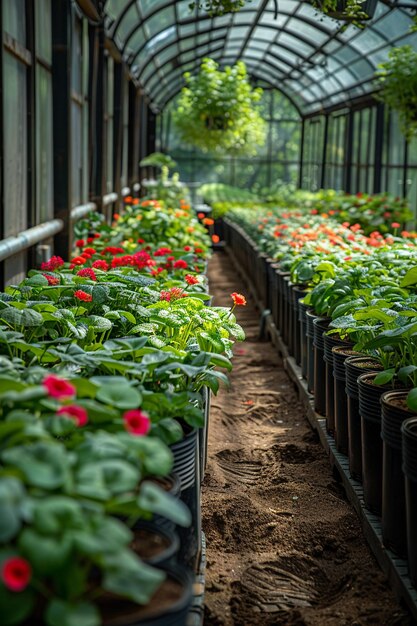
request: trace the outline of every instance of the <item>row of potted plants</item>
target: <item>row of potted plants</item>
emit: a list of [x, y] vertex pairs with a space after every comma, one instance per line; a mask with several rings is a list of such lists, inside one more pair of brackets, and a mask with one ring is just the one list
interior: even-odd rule
[[[185, 201], [175, 206], [127, 198], [125, 211], [108, 226], [95, 213], [79, 224], [75, 253], [68, 262], [55, 255], [17, 285], [7, 287], [0, 295], [0, 536], [0, 611], [2, 624], [46, 624], [50, 626], [93, 626], [100, 624], [156, 624], [162, 610], [162, 624], [184, 624], [191, 600], [191, 572], [175, 564], [175, 550], [167, 548], [173, 532], [152, 539], [145, 522], [152, 519], [162, 529], [194, 526], [193, 511], [184, 504], [187, 487], [196, 489], [195, 480], [182, 484], [184, 442], [204, 427], [205, 390], [216, 392], [231, 366], [231, 345], [235, 339], [244, 339], [232, 309], [242, 301], [233, 293], [230, 308], [209, 307], [205, 272], [210, 239]], [[194, 564], [187, 546], [182, 544], [183, 564]], [[169, 476], [173, 469], [180, 475], [179, 483]]]
[[340, 224], [327, 216], [325, 220], [310, 209], [292, 212], [277, 210], [262, 214], [246, 210], [234, 211], [226, 233], [235, 251], [240, 247], [239, 259], [249, 273], [257, 272], [254, 283], [265, 306], [270, 309], [289, 351], [299, 365], [314, 399], [315, 411], [326, 417], [328, 432], [334, 437], [337, 449], [348, 457], [352, 477], [362, 482], [365, 506], [382, 517], [383, 540], [386, 546], [402, 556], [408, 553], [411, 578], [417, 584], [417, 546], [415, 508], [417, 444], [416, 434], [417, 396], [416, 363], [417, 297], [417, 257], [416, 234], [402, 229], [400, 223], [391, 223], [393, 234], [384, 235], [377, 230], [365, 236], [358, 224]]

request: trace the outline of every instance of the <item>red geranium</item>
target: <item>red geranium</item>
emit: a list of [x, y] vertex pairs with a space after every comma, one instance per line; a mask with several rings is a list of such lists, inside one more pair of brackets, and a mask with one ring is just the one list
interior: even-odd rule
[[47, 280], [49, 285], [56, 285], [60, 283], [60, 281], [58, 277], [55, 277], [47, 274], [43, 274], [43, 275]]
[[108, 263], [104, 260], [97, 260], [92, 263], [92, 267], [95, 269], [99, 269], [103, 271], [107, 271], [109, 268], [109, 267]]
[[6, 588], [14, 592], [21, 592], [27, 587], [31, 579], [32, 573], [32, 568], [28, 561], [20, 557], [12, 557], [3, 562], [1, 573], [1, 578]]
[[76, 423], [77, 427], [81, 427], [88, 423], [88, 416], [87, 412], [83, 407], [76, 405], [68, 405], [62, 407], [57, 410], [57, 415], [63, 415], [68, 417], [73, 418]]
[[84, 240], [82, 239], [78, 240], [77, 240], [75, 244], [77, 247], [82, 248], [85, 244]]
[[186, 282], [190, 285], [198, 284], [199, 282], [198, 278], [195, 276], [188, 274], [184, 277], [184, 278]]
[[148, 414], [138, 409], [134, 409], [125, 412], [123, 416], [124, 424], [127, 431], [135, 435], [146, 435], [149, 431], [151, 427], [151, 423]]
[[78, 290], [74, 292], [74, 297], [81, 301], [88, 302], [92, 301], [92, 295], [85, 292], [86, 291], [80, 290]]
[[246, 297], [241, 294], [234, 292], [231, 294], [231, 298], [233, 299], [234, 306], [242, 306], [246, 305]]
[[89, 278], [94, 281], [97, 281], [97, 277], [93, 269], [89, 268], [84, 268], [80, 270], [77, 273], [78, 276]]
[[64, 260], [59, 256], [52, 256], [48, 261], [41, 264], [41, 269], [44, 270], [49, 271], [53, 271], [64, 265]]
[[66, 380], [51, 374], [45, 377], [42, 384], [46, 389], [49, 396], [59, 399], [71, 397], [75, 395], [76, 391], [75, 387]]
[[178, 260], [174, 262], [173, 267], [176, 269], [184, 269], [188, 268], [188, 263], [184, 260], [182, 259], [178, 259]]

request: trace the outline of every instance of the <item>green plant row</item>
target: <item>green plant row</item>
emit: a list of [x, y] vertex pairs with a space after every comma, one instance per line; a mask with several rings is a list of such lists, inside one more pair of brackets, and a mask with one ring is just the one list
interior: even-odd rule
[[339, 224], [333, 219], [311, 214], [310, 209], [293, 212], [279, 210], [266, 212], [237, 210], [230, 214], [231, 219], [242, 226], [257, 243], [260, 249], [279, 262], [283, 270], [290, 271], [292, 283], [303, 285], [308, 291], [304, 301], [319, 315], [331, 318], [330, 331], [354, 342], [356, 350], [372, 356], [384, 367], [377, 380], [377, 385], [399, 381], [407, 388], [412, 388], [408, 396], [408, 407], [417, 413], [417, 258], [416, 233], [403, 230], [398, 222], [391, 223], [394, 234], [385, 234], [375, 231], [365, 236], [359, 225]]
[[170, 474], [173, 458], [169, 445], [181, 439], [185, 431], [203, 425], [202, 389], [208, 386], [215, 394], [231, 368], [232, 341], [245, 338], [232, 310], [240, 300], [232, 293], [230, 308], [207, 306], [206, 264], [210, 240], [184, 200], [175, 205], [129, 199], [122, 216], [116, 215], [111, 227], [94, 213], [77, 226], [76, 252], [67, 263], [57, 255], [29, 274], [20, 284], [7, 287], [0, 297], [0, 622], [6, 626], [39, 620], [50, 626], [95, 626], [103, 623], [102, 603], [123, 599], [145, 605], [165, 578], [161, 571], [144, 563], [131, 548], [133, 523], [160, 514], [185, 527], [191, 522], [188, 509], [161, 488], [155, 479]]

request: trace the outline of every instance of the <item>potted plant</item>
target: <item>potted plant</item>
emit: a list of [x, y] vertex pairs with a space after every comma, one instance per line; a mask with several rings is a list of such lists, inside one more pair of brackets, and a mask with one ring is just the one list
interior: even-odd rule
[[379, 69], [376, 75], [377, 84], [381, 89], [377, 97], [394, 110], [398, 112], [399, 116], [401, 128], [408, 141], [417, 133], [417, 52], [409, 45], [392, 48], [389, 53], [389, 60], [379, 65]]
[[335, 19], [344, 21], [354, 25], [359, 28], [365, 28], [365, 22], [373, 17], [377, 4], [377, 0], [313, 0], [312, 5], [326, 15]]
[[256, 105], [261, 100], [262, 90], [258, 88], [253, 89], [250, 84], [244, 62], [238, 62], [234, 67], [226, 67], [222, 72], [215, 60], [204, 58], [198, 75], [192, 76], [188, 73], [184, 75], [187, 85], [183, 88], [174, 117], [175, 122], [183, 141], [205, 151], [216, 152], [220, 151], [232, 154], [255, 154], [257, 146], [262, 145], [265, 140], [266, 125]]

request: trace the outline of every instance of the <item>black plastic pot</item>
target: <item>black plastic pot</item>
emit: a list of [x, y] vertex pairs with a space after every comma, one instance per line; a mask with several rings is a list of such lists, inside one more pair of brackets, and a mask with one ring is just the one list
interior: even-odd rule
[[325, 332], [323, 336], [324, 342], [324, 358], [326, 370], [326, 413], [327, 429], [329, 433], [334, 434], [337, 448], [342, 453], [347, 454], [348, 447], [347, 424], [347, 415], [342, 419], [339, 420], [339, 432], [335, 420], [335, 388], [334, 365], [333, 348], [340, 346], [347, 348], [351, 347], [353, 344], [340, 339], [338, 335], [332, 334], [328, 334]]
[[268, 273], [269, 295], [270, 301], [269, 306], [274, 324], [278, 329], [278, 282], [277, 269], [279, 269], [279, 264], [271, 261], [268, 266]]
[[184, 439], [170, 446], [172, 452], [174, 457], [173, 472], [179, 476], [181, 484], [180, 499], [189, 507], [192, 519], [192, 525], [188, 528], [176, 528], [180, 538], [181, 545], [179, 553], [179, 560], [183, 563], [191, 567], [194, 571], [199, 561], [201, 550], [201, 511], [200, 494], [199, 457], [199, 445], [198, 430], [194, 429], [185, 436]]
[[[171, 474], [167, 477], [161, 478], [146, 479], [151, 480], [156, 483], [173, 496], [178, 497], [180, 496], [181, 486], [181, 482], [179, 477], [175, 474]], [[161, 515], [155, 514], [152, 519], [152, 522], [159, 527], [166, 530], [170, 532], [176, 530], [176, 524], [172, 521]]]
[[286, 272], [278, 270], [277, 275], [278, 280], [277, 283], [278, 291], [277, 289], [278, 301], [278, 328], [282, 338], [284, 342], [286, 341], [285, 337], [286, 315], [286, 285], [285, 278], [289, 276], [289, 272]]
[[363, 488], [365, 506], [375, 514], [381, 515], [382, 511], [382, 463], [383, 449], [381, 435], [381, 396], [389, 387], [373, 384], [377, 372], [364, 373], [358, 378], [359, 398], [359, 410], [361, 418], [362, 450]]
[[361, 419], [359, 409], [359, 392], [357, 380], [361, 374], [382, 369], [376, 362], [373, 363], [371, 358], [366, 356], [362, 357], [350, 356], [344, 362], [346, 378], [346, 391], [348, 403], [348, 434], [349, 448], [348, 452], [349, 458], [349, 467], [352, 478], [362, 483], [362, 440]]
[[204, 423], [203, 427], [199, 429], [198, 433], [199, 439], [199, 452], [200, 474], [200, 482], [202, 482], [204, 478], [207, 463], [208, 441], [209, 422], [210, 404], [211, 394], [210, 390], [205, 386], [202, 391], [203, 395]]
[[314, 403], [315, 411], [321, 415], [326, 416], [326, 364], [324, 360], [324, 333], [328, 328], [330, 322], [330, 318], [322, 317], [318, 317], [313, 321], [314, 331], [314, 339], [313, 343], [314, 347]]
[[307, 378], [308, 366], [308, 358], [307, 335], [307, 326], [306, 313], [309, 309], [309, 305], [306, 305], [302, 300], [298, 300], [298, 305], [300, 337], [300, 356], [302, 377], [305, 379]]
[[407, 551], [406, 530], [406, 516], [404, 476], [402, 472], [402, 450], [401, 427], [404, 421], [414, 415], [406, 408], [406, 400], [408, 391], [388, 391], [381, 396], [382, 419], [381, 435], [383, 440], [383, 476], [382, 499], [382, 532], [384, 544], [401, 556], [405, 556]]
[[298, 304], [299, 300], [305, 296], [305, 286], [301, 285], [293, 284], [291, 288], [292, 316], [293, 324], [292, 322], [293, 334], [294, 360], [295, 359], [297, 365], [301, 365], [301, 337], [300, 328], [299, 311]]
[[[180, 543], [178, 535], [175, 531], [160, 527], [154, 523], [140, 520], [131, 527], [135, 537], [133, 549], [143, 561], [151, 565], [158, 567], [164, 566], [174, 562], [180, 547]], [[143, 553], [142, 548], [145, 543], [149, 546], [150, 544], [154, 546], [155, 553], [149, 556], [147, 551]]]
[[339, 451], [349, 456], [349, 440], [348, 417], [348, 397], [346, 393], [346, 378], [345, 363], [346, 359], [353, 355], [357, 356], [360, 354], [346, 345], [341, 345], [332, 347], [333, 367], [334, 393], [334, 412], [335, 434], [336, 444]]
[[403, 422], [401, 429], [402, 435], [403, 470], [405, 478], [406, 518], [407, 552], [409, 571], [410, 578], [414, 586], [417, 587], [417, 485], [417, 418], [410, 418]]
[[307, 348], [307, 383], [309, 393], [314, 393], [315, 379], [314, 354], [314, 320], [319, 317], [311, 310], [306, 310], [306, 326]]
[[292, 328], [292, 319], [291, 294], [291, 290], [290, 286], [291, 282], [290, 276], [286, 276], [284, 279], [284, 309], [283, 332], [283, 338], [288, 350], [289, 354], [292, 355], [293, 353]]
[[[166, 599], [169, 593], [164, 582], [153, 596], [149, 604], [139, 610], [136, 604], [112, 597], [107, 600], [104, 596], [100, 601], [100, 609], [102, 614], [103, 626], [186, 626], [187, 618], [193, 599], [193, 586], [194, 578], [190, 571], [177, 565], [160, 568], [166, 573], [168, 584], [173, 582], [183, 590], [178, 600], [172, 601], [171, 605], [166, 605]], [[115, 613], [115, 617], [110, 617], [111, 613]]]

